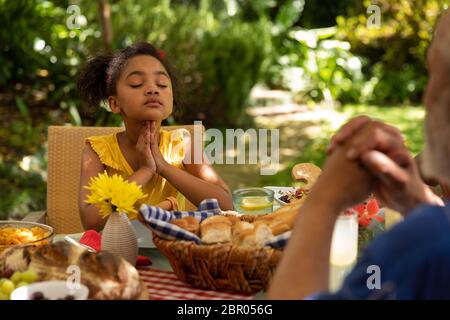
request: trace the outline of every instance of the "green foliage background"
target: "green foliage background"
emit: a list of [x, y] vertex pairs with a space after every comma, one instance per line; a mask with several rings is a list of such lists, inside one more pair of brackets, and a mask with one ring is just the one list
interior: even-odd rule
[[[437, 17], [449, 4], [449, 0], [378, 0], [382, 15], [379, 28], [374, 29], [367, 26], [369, 0], [335, 0], [197, 0], [193, 1], [147, 0], [123, 1], [111, 0], [112, 50], [120, 49], [138, 40], [147, 40], [168, 53], [168, 57], [176, 66], [182, 89], [183, 106], [167, 123], [189, 123], [199, 118], [208, 127], [228, 128], [253, 126], [253, 120], [246, 112], [250, 92], [256, 83], [275, 89], [289, 90], [296, 94], [296, 102], [312, 104], [326, 99], [336, 105], [352, 103], [350, 108], [387, 115], [399, 109], [396, 124], [408, 122], [401, 104], [419, 104], [426, 82], [425, 54]], [[102, 28], [99, 17], [99, 0], [0, 0], [0, 218], [21, 216], [29, 211], [45, 208], [46, 171], [46, 129], [49, 124], [72, 125], [120, 125], [120, 119], [102, 107], [90, 108], [79, 99], [74, 79], [81, 65], [90, 56], [103, 49]], [[323, 147], [329, 135], [324, 125], [324, 135], [310, 141], [302, 155], [310, 160], [323, 157]], [[417, 136], [418, 127], [404, 129], [414, 145], [421, 145], [421, 138]], [[77, 4], [81, 15], [77, 17], [68, 8]], [[77, 28], [68, 28], [68, 22], [79, 24]], [[294, 82], [300, 83], [295, 88], [289, 85]], [[382, 105], [368, 108], [365, 104]], [[400, 106], [391, 109], [392, 103]]]

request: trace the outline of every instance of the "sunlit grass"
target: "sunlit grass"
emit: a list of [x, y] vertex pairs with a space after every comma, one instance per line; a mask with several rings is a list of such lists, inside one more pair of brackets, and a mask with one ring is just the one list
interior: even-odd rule
[[343, 109], [343, 113], [350, 118], [361, 114], [365, 114], [373, 118], [381, 120], [398, 128], [404, 134], [407, 146], [411, 151], [412, 153], [416, 154], [420, 152], [423, 146], [424, 137], [423, 135], [425, 111], [423, 107], [407, 106], [384, 106], [352, 105], [346, 105]]
[[[346, 121], [358, 115], [367, 115], [373, 118], [383, 121], [400, 129], [404, 136], [407, 146], [414, 155], [421, 151], [424, 139], [423, 136], [424, 118], [425, 114], [423, 107], [407, 106], [383, 106], [361, 105], [344, 105], [339, 112], [343, 114]], [[331, 137], [341, 125], [342, 119], [340, 119], [341, 122], [337, 123], [332, 120], [320, 123], [321, 131], [310, 137], [302, 150], [298, 150], [298, 156], [294, 161], [290, 161], [285, 167], [286, 169], [272, 176], [261, 176], [259, 185], [292, 185], [292, 179], [289, 170], [297, 163], [306, 162], [310, 162], [322, 167], [326, 157], [325, 151]]]

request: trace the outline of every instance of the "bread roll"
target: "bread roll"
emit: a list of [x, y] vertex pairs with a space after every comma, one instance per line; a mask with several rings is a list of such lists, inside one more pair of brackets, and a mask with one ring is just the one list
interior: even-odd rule
[[220, 215], [215, 215], [210, 217], [209, 217], [204, 220], [201, 222], [201, 226], [205, 226], [209, 224], [213, 224], [222, 223], [229, 225], [230, 227], [232, 223], [231, 222], [227, 217]]
[[217, 215], [208, 218], [203, 221], [200, 225], [200, 229], [201, 239], [203, 243], [208, 244], [227, 242], [231, 242], [231, 221], [226, 217]]
[[239, 223], [241, 221], [239, 217], [235, 216], [226, 216], [226, 217], [231, 223], [232, 227], [237, 223]]
[[171, 220], [170, 223], [171, 223], [197, 235], [199, 235], [200, 224], [196, 218], [192, 216], [186, 216], [188, 217], [183, 217], [185, 218]]
[[245, 247], [256, 247], [254, 248], [264, 247], [267, 242], [273, 237], [271, 230], [266, 224], [262, 223], [258, 223], [251, 226], [254, 228], [243, 230], [237, 238], [235, 239], [234, 244]]
[[243, 221], [239, 221], [233, 226], [232, 231], [232, 238], [233, 242], [237, 240], [242, 233], [248, 230], [252, 230], [254, 229], [254, 225], [248, 222]]

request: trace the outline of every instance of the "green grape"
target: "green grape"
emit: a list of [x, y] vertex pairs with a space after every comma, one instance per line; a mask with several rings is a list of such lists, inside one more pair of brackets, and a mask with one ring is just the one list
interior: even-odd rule
[[24, 281], [20, 281], [22, 282], [17, 283], [16, 288], [17, 288], [24, 286], [28, 286], [26, 285], [30, 284]]
[[1, 292], [0, 293], [0, 301], [3, 300], [9, 300], [9, 296]]
[[0, 281], [0, 289], [2, 285], [5, 280], [7, 280], [7, 278], [1, 278]]
[[6, 279], [2, 284], [1, 288], [0, 288], [3, 292], [5, 294], [9, 296], [14, 289], [15, 289], [15, 285], [13, 281]]
[[15, 283], [17, 283], [21, 281], [22, 279], [22, 273], [18, 271], [14, 272], [12, 276], [11, 275], [10, 280], [14, 282]]
[[33, 283], [37, 280], [38, 276], [36, 272], [32, 269], [28, 269], [28, 270], [22, 273], [22, 281], [24, 281], [28, 283]]

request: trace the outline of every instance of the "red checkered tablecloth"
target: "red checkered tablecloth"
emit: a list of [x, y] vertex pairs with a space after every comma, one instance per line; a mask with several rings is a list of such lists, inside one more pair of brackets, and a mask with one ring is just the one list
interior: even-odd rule
[[141, 277], [141, 278], [147, 287], [149, 298], [153, 300], [250, 300], [254, 298], [254, 294], [242, 294], [229, 292], [206, 290], [195, 288], [184, 282], [179, 280], [173, 272], [146, 267], [137, 268]]

